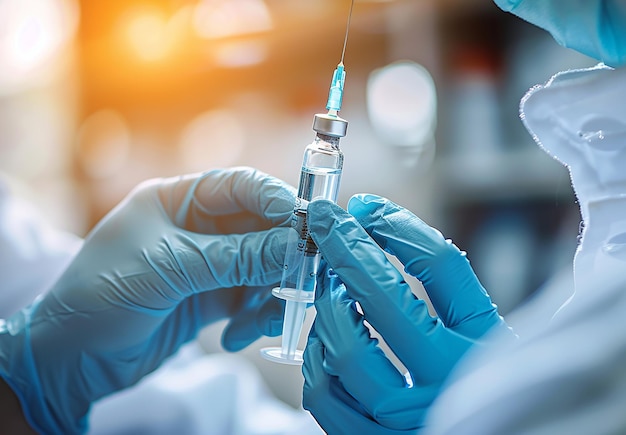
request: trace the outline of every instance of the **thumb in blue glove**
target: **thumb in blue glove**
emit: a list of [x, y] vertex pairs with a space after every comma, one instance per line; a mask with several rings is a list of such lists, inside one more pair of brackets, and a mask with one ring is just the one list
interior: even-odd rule
[[0, 374], [17, 395], [31, 426], [42, 433], [72, 434], [85, 431], [87, 413], [92, 402], [108, 394], [132, 385], [156, 368], [183, 344], [194, 338], [202, 327], [221, 319], [231, 319], [223, 335], [224, 346], [232, 351], [242, 348], [263, 334], [279, 335], [283, 308], [268, 290], [280, 280], [287, 231], [294, 200], [293, 188], [266, 174], [247, 168], [236, 168], [167, 179], [152, 180], [139, 186], [98, 224], [85, 240], [83, 247], [69, 267], [45, 297], [7, 322], [0, 332]]
[[[351, 215], [332, 203], [321, 201], [309, 205], [309, 223], [312, 236], [330, 268], [320, 275], [315, 305], [317, 314], [304, 355], [304, 405], [328, 433], [343, 433], [348, 426], [353, 433], [406, 433], [421, 428], [427, 411], [454, 367], [469, 348], [480, 343], [489, 331], [498, 330], [513, 336], [472, 270], [465, 254], [443, 236], [407, 210], [381, 197], [368, 195], [353, 197], [348, 204]], [[387, 258], [385, 252], [397, 257], [407, 272], [421, 281], [437, 313], [434, 317], [429, 314], [426, 303], [415, 296], [401, 274]], [[368, 322], [383, 338], [408, 371], [410, 383], [389, 360], [369, 333], [364, 321]], [[363, 316], [354, 308], [357, 302], [362, 307]]]

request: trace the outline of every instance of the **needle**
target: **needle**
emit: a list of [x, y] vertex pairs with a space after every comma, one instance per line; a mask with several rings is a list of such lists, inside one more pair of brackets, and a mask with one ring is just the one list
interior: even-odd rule
[[344, 57], [347, 43], [348, 36], [350, 25], [351, 17], [354, 4], [354, 0], [351, 0], [351, 4], [349, 12], [348, 17], [345, 36], [344, 41], [341, 58], [340, 64], [343, 64]]

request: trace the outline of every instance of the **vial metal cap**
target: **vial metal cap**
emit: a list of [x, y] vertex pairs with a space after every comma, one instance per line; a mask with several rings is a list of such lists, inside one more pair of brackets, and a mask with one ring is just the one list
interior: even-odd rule
[[313, 126], [313, 130], [317, 132], [328, 136], [337, 137], [342, 137], [346, 136], [348, 123], [346, 120], [339, 117], [326, 114], [316, 114], [314, 117]]

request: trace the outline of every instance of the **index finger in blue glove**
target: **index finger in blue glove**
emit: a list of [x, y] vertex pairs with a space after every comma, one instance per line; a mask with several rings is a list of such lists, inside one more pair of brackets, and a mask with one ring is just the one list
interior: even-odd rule
[[[331, 269], [324, 267], [318, 275], [318, 286], [316, 292], [315, 305], [316, 309], [315, 330], [317, 335], [321, 337], [326, 347], [327, 355], [331, 355], [333, 360], [332, 364], [334, 368], [326, 367], [331, 375], [336, 375], [345, 371], [352, 371], [354, 377], [361, 380], [365, 378], [358, 374], [360, 370], [372, 371], [380, 375], [375, 382], [379, 379], [385, 379], [378, 385], [368, 384], [365, 388], [365, 395], [376, 389], [383, 391], [388, 388], [402, 388], [406, 387], [405, 379], [390, 362], [379, 347], [377, 339], [371, 337], [368, 329], [363, 323], [363, 318], [357, 311], [355, 307], [355, 301], [349, 297], [338, 275]], [[358, 389], [363, 387], [363, 383], [359, 382], [353, 386]], [[364, 359], [370, 360], [365, 365]], [[369, 358], [372, 354], [376, 358]], [[323, 340], [327, 337], [333, 339]]]
[[[395, 429], [416, 429], [424, 418], [422, 411], [433, 396], [424, 393], [425, 385], [418, 389], [408, 388], [406, 380], [378, 346], [378, 341], [370, 336], [370, 330], [364, 325], [362, 316], [354, 309], [355, 301], [349, 297], [341, 280], [332, 270], [325, 270], [320, 278], [315, 303], [317, 314], [312, 330], [317, 338], [324, 346], [324, 370], [328, 375], [337, 377], [343, 389], [348, 393], [346, 396], [355, 398], [368, 416], [385, 427]], [[313, 378], [308, 388], [317, 387]], [[321, 403], [318, 407], [326, 406]], [[308, 344], [305, 353], [309, 350]]]
[[[159, 212], [147, 213], [135, 200], [108, 220], [108, 225], [98, 228], [89, 237], [99, 244], [99, 249], [84, 251], [81, 258], [86, 262], [110, 262], [109, 270], [97, 276], [98, 282], [102, 281], [109, 290], [107, 301], [101, 301], [104, 305], [113, 304], [126, 307], [130, 304], [139, 309], [170, 309], [173, 305], [194, 293], [241, 286], [270, 286], [280, 281], [287, 237], [290, 228], [282, 227], [243, 234], [209, 235], [183, 230], [171, 225], [164, 224], [153, 216]], [[108, 240], [119, 240], [132, 239], [136, 248], [125, 250], [118, 249]], [[135, 225], [129, 225], [128, 221], [136, 218], [143, 220]], [[154, 222], [148, 223], [144, 221], [155, 218]]]
[[166, 213], [177, 226], [196, 232], [217, 234], [240, 233], [263, 230], [278, 225], [288, 225], [294, 204], [295, 192], [293, 187], [276, 178], [255, 169], [244, 167], [211, 170], [201, 174], [192, 174], [158, 181], [158, 193], [160, 201]]
[[268, 336], [272, 337], [280, 335], [282, 330], [284, 307], [284, 301], [272, 295], [269, 288], [247, 288], [241, 296], [245, 299], [241, 307], [237, 307], [237, 311], [231, 314], [231, 319], [223, 331], [221, 342], [224, 349], [231, 352], [235, 352], [243, 349], [262, 336]]
[[354, 196], [349, 200], [348, 209], [377, 243], [388, 252], [394, 255], [404, 264], [406, 272], [416, 277], [423, 285], [435, 309], [446, 326], [472, 338], [478, 338], [495, 326], [504, 326], [503, 322], [490, 298], [473, 271], [464, 252], [460, 251], [450, 240], [446, 240], [439, 231], [429, 226], [408, 210], [382, 197], [368, 194]]
[[303, 373], [305, 380], [303, 394], [303, 407], [310, 412], [325, 431], [330, 434], [355, 433], [390, 435], [396, 435], [408, 433], [414, 433], [414, 430], [407, 431], [397, 430], [382, 427], [367, 414], [360, 403], [345, 390], [339, 378], [328, 374], [325, 369], [325, 357], [326, 349], [321, 341], [312, 329], [304, 353]]
[[[188, 232], [170, 232], [163, 237], [155, 253], [145, 252], [146, 260], [152, 268], [169, 286], [175, 293], [170, 294], [162, 290], [163, 296], [177, 299], [181, 296], [186, 297], [193, 293], [218, 289], [242, 286], [266, 286], [279, 282], [282, 274], [282, 266], [286, 245], [287, 233], [291, 228], [274, 228], [270, 230], [244, 234], [232, 234], [219, 236], [199, 234]], [[128, 288], [141, 289], [141, 283], [126, 277]], [[140, 281], [144, 278], [138, 275]]]
[[193, 338], [200, 329], [216, 321], [226, 318], [230, 319], [222, 333], [222, 345], [225, 350], [235, 352], [243, 349], [262, 336], [279, 336], [282, 330], [284, 301], [271, 295], [271, 287], [249, 287], [227, 288], [192, 295], [177, 305], [175, 309], [167, 318], [155, 334], [155, 343], [160, 343], [159, 348], [163, 346], [172, 335], [171, 331], [176, 331], [178, 338], [185, 342]]
[[361, 305], [366, 319], [383, 337], [392, 350], [411, 372], [420, 377], [419, 382], [425, 384], [443, 379], [458, 359], [458, 355], [472, 344], [465, 338], [443, 327], [439, 319], [431, 317], [425, 302], [416, 298], [401, 274], [387, 258], [382, 250], [369, 236], [354, 217], [330, 201], [320, 200], [309, 203], [308, 220], [311, 235], [325, 259], [345, 284], [348, 294]]
[[[105, 225], [100, 225], [90, 234], [90, 238], [98, 238], [101, 245], [99, 252], [93, 252], [96, 264], [103, 257], [116, 258], [115, 275], [106, 278], [120, 286], [134, 286], [134, 290], [126, 293], [137, 296], [137, 302], [149, 300], [154, 308], [169, 307], [172, 302], [193, 293], [220, 288], [247, 285], [258, 286], [275, 284], [280, 278], [285, 247], [285, 228], [271, 228], [277, 225], [288, 226], [293, 208], [294, 191], [290, 186], [271, 176], [249, 168], [236, 168], [143, 183], [110, 214]], [[168, 286], [153, 297], [148, 295], [142, 296], [142, 292], [155, 293], [144, 284], [156, 273]], [[133, 240], [137, 249], [108, 254], [109, 246], [112, 250], [116, 247], [108, 240]], [[150, 266], [143, 274], [138, 266], [146, 263]]]

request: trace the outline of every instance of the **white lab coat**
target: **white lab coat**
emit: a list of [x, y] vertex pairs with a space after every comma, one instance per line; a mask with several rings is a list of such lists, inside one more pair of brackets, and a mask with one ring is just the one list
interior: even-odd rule
[[[202, 435], [210, 434], [247, 435], [267, 434], [280, 435], [294, 434], [317, 435], [323, 433], [309, 413], [295, 409], [275, 398], [269, 390], [253, 364], [237, 354], [207, 355], [196, 342], [192, 342], [182, 349], [157, 371], [147, 376], [137, 385], [96, 402], [90, 412], [90, 435], [157, 435], [161, 434]], [[82, 242], [79, 237], [56, 230], [28, 202], [14, 196], [0, 176], [0, 275], [2, 282], [0, 289], [0, 318], [5, 318], [29, 303], [52, 285], [80, 248]]]
[[556, 287], [562, 295], [575, 287], [576, 293], [549, 323], [545, 321], [543, 306], [554, 300], [549, 289], [520, 311], [520, 339], [507, 345], [498, 340], [486, 351], [475, 351], [460, 364], [447, 387], [434, 404], [428, 419], [428, 434], [533, 435], [583, 435], [626, 434], [626, 170], [626, 70], [610, 70], [600, 67], [582, 71], [567, 72], [541, 87], [531, 90], [522, 101], [522, 119], [544, 150], [568, 166], [585, 225], [581, 242], [574, 261], [574, 274]]
[[626, 434], [626, 329], [623, 322], [626, 317], [626, 287], [623, 276], [613, 282], [606, 280], [598, 282], [594, 291], [586, 295], [577, 294], [572, 300], [546, 327], [536, 328], [532, 325], [534, 307], [540, 312], [541, 296], [533, 303], [538, 306], [525, 308], [528, 324], [523, 328], [527, 333], [521, 336], [517, 343], [495, 343], [490, 351], [469, 355], [458, 370], [453, 381], [436, 402], [429, 416], [429, 434], [523, 435], [581, 435]]

